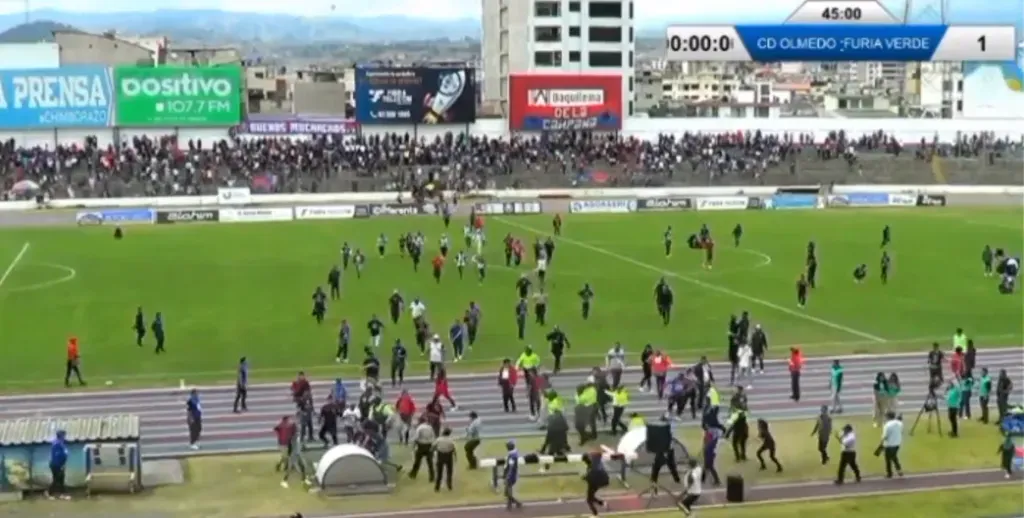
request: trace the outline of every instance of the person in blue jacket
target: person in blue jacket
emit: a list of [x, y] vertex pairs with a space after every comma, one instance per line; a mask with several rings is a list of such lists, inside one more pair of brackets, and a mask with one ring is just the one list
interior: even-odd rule
[[515, 497], [515, 487], [519, 478], [519, 454], [516, 448], [515, 442], [511, 440], [507, 442], [506, 447], [508, 452], [505, 459], [504, 472], [504, 479], [505, 485], [504, 490], [504, 494], [506, 501], [506, 509], [511, 510], [514, 506], [517, 508], [522, 508], [524, 504]]
[[189, 442], [191, 450], [199, 450], [199, 442], [202, 430], [202, 416], [203, 412], [198, 391], [195, 389], [191, 389], [189, 398], [186, 403], [187, 422], [189, 431]]
[[47, 492], [47, 498], [52, 499], [59, 498], [63, 500], [69, 499], [65, 492], [65, 483], [66, 465], [68, 458], [68, 451], [66, 443], [66, 432], [63, 430], [57, 430], [55, 439], [51, 442], [49, 465], [52, 479], [51, 484]]
[[347, 399], [347, 390], [344, 385], [343, 381], [340, 377], [335, 380], [333, 388], [332, 393], [334, 400], [339, 406], [342, 410], [345, 407]]

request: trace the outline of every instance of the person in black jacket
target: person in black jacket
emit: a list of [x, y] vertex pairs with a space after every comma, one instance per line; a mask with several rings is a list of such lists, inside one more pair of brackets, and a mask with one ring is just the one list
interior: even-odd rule
[[752, 351], [752, 362], [751, 364], [752, 370], [756, 362], [759, 373], [763, 374], [764, 370], [764, 356], [768, 348], [768, 341], [765, 332], [759, 324], [755, 326], [750, 338], [750, 343]]
[[776, 443], [772, 434], [769, 428], [769, 424], [763, 419], [757, 419], [758, 436], [762, 439], [762, 444], [756, 452], [757, 457], [760, 463], [760, 469], [765, 471], [767, 468], [763, 455], [767, 451], [770, 460], [776, 465], [776, 471], [781, 473], [784, 469], [776, 457]]
[[650, 360], [654, 353], [653, 346], [647, 343], [641, 353], [640, 362], [642, 369], [642, 378], [639, 385], [640, 391], [650, 391], [652, 388], [652, 370]]
[[586, 484], [586, 502], [591, 512], [592, 516], [598, 516], [598, 506], [602, 507], [606, 507], [606, 502], [597, 496], [597, 492], [601, 489], [608, 486], [610, 481], [608, 474], [604, 466], [601, 452], [592, 452], [585, 457], [587, 465], [587, 471], [584, 477]]

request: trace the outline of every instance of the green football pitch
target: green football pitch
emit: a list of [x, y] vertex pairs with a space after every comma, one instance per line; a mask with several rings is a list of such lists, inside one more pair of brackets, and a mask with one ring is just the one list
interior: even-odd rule
[[[238, 357], [248, 356], [257, 379], [285, 379], [301, 368], [318, 376], [355, 372], [355, 367], [334, 364], [338, 322], [349, 319], [358, 344], [367, 342], [365, 323], [373, 312], [386, 319], [386, 299], [395, 288], [409, 301], [418, 296], [427, 304], [429, 320], [442, 334], [471, 300], [481, 304], [484, 316], [478, 344], [456, 371], [493, 370], [502, 357], [514, 357], [526, 343], [546, 352], [545, 329], [531, 322], [525, 342], [515, 339], [515, 280], [533, 261], [518, 269], [504, 267], [500, 239], [508, 232], [527, 241], [550, 232], [550, 216], [489, 217], [486, 222], [488, 275], [481, 285], [470, 271], [461, 281], [451, 265], [437, 285], [426, 267], [416, 274], [394, 245], [400, 232], [423, 231], [432, 257], [444, 227], [438, 217], [422, 217], [269, 224], [209, 224], [127, 227], [125, 240], [114, 241], [109, 227], [8, 229], [0, 232], [0, 339], [5, 354], [0, 366], [0, 390], [19, 390], [50, 383], [62, 374], [65, 339], [73, 334], [81, 339], [84, 371], [91, 378], [115, 381], [119, 386], [231, 380]], [[671, 352], [677, 361], [692, 361], [702, 354], [722, 359], [728, 315], [745, 310], [767, 330], [773, 354], [784, 354], [788, 345], [800, 344], [810, 355], [923, 350], [931, 340], [947, 344], [955, 328], [962, 327], [982, 346], [1019, 345], [1022, 339], [1022, 297], [997, 294], [996, 279], [983, 276], [980, 255], [985, 244], [1021, 253], [1024, 212], [1020, 209], [945, 209], [688, 212], [623, 215], [568, 215], [549, 273], [549, 324], [559, 324], [571, 338], [570, 365], [580, 367], [598, 364], [612, 342], [621, 341], [634, 354], [647, 342]], [[366, 251], [369, 259], [362, 279], [345, 272], [342, 300], [329, 305], [327, 323], [318, 326], [310, 316], [312, 289], [323, 284], [344, 240]], [[160, 310], [166, 321], [168, 355], [154, 355], [152, 342], [138, 349], [131, 329], [136, 306], [144, 307], [147, 320]], [[819, 284], [805, 310], [796, 306], [794, 284], [803, 267], [807, 241], [816, 241], [820, 257]], [[706, 222], [718, 241], [715, 269], [702, 269], [700, 253], [686, 249], [684, 238]], [[664, 276], [677, 293], [672, 325], [663, 326], [654, 311], [653, 285]], [[893, 230], [891, 282], [883, 287], [878, 278], [881, 230], [888, 223]], [[577, 291], [588, 281], [596, 293], [591, 320], [581, 320]], [[385, 330], [386, 346], [398, 337], [414, 348], [408, 314], [400, 324]], [[676, 250], [670, 258], [663, 254], [662, 233], [669, 224], [675, 228]], [[390, 249], [383, 259], [376, 256], [375, 239], [382, 232], [391, 239]], [[855, 285], [851, 272], [859, 262], [869, 265], [869, 280]], [[734, 248], [728, 233], [739, 222], [746, 231], [741, 245]], [[462, 219], [452, 222], [452, 241], [461, 244]]]

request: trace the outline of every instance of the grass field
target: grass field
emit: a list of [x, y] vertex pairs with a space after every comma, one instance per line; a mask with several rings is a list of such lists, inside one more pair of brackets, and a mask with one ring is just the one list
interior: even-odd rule
[[[101, 496], [76, 504], [76, 511], [92, 516], [109, 516], [127, 513], [176, 517], [231, 518], [241, 516], [285, 516], [298, 510], [310, 514], [340, 511], [338, 499], [326, 499], [304, 492], [296, 483], [289, 489], [279, 488], [280, 475], [271, 468], [279, 458], [277, 454], [202, 457], [186, 460], [187, 484], [150, 490], [135, 498]], [[491, 491], [489, 471], [469, 471], [460, 457], [456, 465], [454, 492], [435, 493], [423, 471], [415, 482], [401, 475], [395, 494], [348, 497], [343, 500], [345, 513], [375, 512], [501, 503], [500, 496]], [[998, 460], [993, 452], [1000, 441], [995, 427], [965, 421], [960, 440], [952, 448], [947, 438], [938, 434], [920, 434], [907, 438], [901, 453], [902, 462], [909, 474], [961, 469], [994, 468]], [[723, 447], [718, 467], [722, 476], [737, 473], [754, 485], [829, 480], [835, 476], [836, 458], [830, 465], [821, 466], [814, 446], [806, 441], [812, 421], [778, 421], [772, 426], [778, 442], [779, 459], [785, 466], [785, 472], [759, 471], [754, 456], [747, 463], [735, 463], [728, 447]], [[518, 487], [521, 497], [527, 500], [577, 499], [583, 494], [584, 486], [579, 477], [572, 475], [524, 478]], [[870, 455], [880, 432], [871, 428], [869, 417], [843, 419], [861, 432], [861, 468], [866, 478], [884, 475], [883, 461]], [[35, 500], [17, 506], [35, 516], [50, 516], [64, 504]], [[479, 453], [481, 457], [504, 455], [504, 442], [499, 440], [484, 440]], [[866, 505], [866, 500], [847, 500], [834, 503], [817, 503], [834, 511], [857, 510]], [[700, 442], [700, 430], [683, 429], [678, 437], [694, 451]], [[1007, 513], [1012, 511], [1014, 502], [991, 502], [974, 514], [956, 516], [987, 516], [982, 509], [998, 509]], [[409, 467], [412, 455], [410, 449], [395, 446], [392, 451], [394, 461]], [[543, 439], [538, 437], [517, 439], [518, 446], [522, 452], [536, 451]], [[644, 476], [635, 474], [626, 477], [636, 491], [645, 488]], [[609, 494], [627, 494], [617, 482], [604, 491]], [[944, 513], [921, 514], [914, 516], [952, 516]], [[794, 509], [798, 506], [782, 505], [777, 510]], [[1017, 480], [1017, 504], [1019, 509], [1020, 482]], [[671, 481], [666, 474], [662, 481], [671, 486]], [[607, 437], [605, 443], [614, 444], [615, 438]], [[264, 498], [252, 498], [256, 491]], [[525, 472], [536, 472], [531, 466]]]
[[[525, 343], [514, 338], [514, 281], [521, 272], [503, 267], [499, 241], [508, 231], [527, 241], [550, 230], [548, 215], [487, 219], [489, 275], [482, 285], [469, 275], [461, 281], [451, 266], [438, 286], [426, 270], [414, 275], [408, 261], [400, 259], [394, 244], [400, 232], [422, 230], [427, 236], [431, 256], [443, 227], [439, 218], [401, 218], [272, 224], [205, 225], [126, 228], [126, 239], [115, 242], [108, 227], [7, 229], [0, 232], [0, 342], [7, 346], [0, 379], [21, 384], [58, 377], [68, 335], [81, 339], [86, 376], [151, 385], [181, 378], [230, 381], [238, 356], [248, 355], [256, 378], [288, 378], [301, 368], [326, 376], [343, 368], [332, 365], [338, 324], [343, 317], [351, 321], [358, 343], [366, 340], [365, 323], [372, 312], [385, 317], [387, 296], [396, 288], [409, 300], [422, 297], [434, 327], [444, 331], [472, 299], [482, 305], [484, 318], [478, 346], [458, 369], [492, 369], [499, 358], [515, 355], [526, 342], [547, 351], [542, 336], [549, 330], [530, 323]], [[956, 327], [962, 327], [983, 346], [1019, 344], [1022, 338], [1022, 297], [998, 295], [995, 279], [982, 277], [980, 253], [984, 244], [1005, 248], [1015, 256], [1021, 252], [1024, 212], [1020, 209], [948, 209], [664, 213], [637, 215], [569, 215], [550, 270], [550, 324], [561, 324], [575, 344], [569, 356], [577, 367], [596, 363], [613, 341], [621, 340], [632, 354], [649, 342], [689, 361], [700, 353], [721, 359], [728, 316], [746, 309], [768, 332], [777, 355], [789, 344], [801, 344], [810, 355], [920, 350], [933, 340], [946, 344]], [[328, 323], [318, 327], [309, 315], [311, 291], [324, 281], [343, 241], [364, 249], [370, 258], [362, 280], [347, 271], [343, 283], [343, 300], [328, 307]], [[135, 347], [132, 326], [136, 305], [145, 307], [147, 320], [160, 310], [166, 320], [168, 355], [154, 356], [151, 341], [142, 349]], [[806, 309], [796, 307], [793, 284], [803, 265], [807, 241], [817, 241], [820, 259], [819, 286]], [[702, 223], [708, 223], [719, 243], [714, 270], [704, 270], [698, 253], [684, 249], [684, 239]], [[654, 313], [652, 287], [662, 275], [674, 286], [677, 302], [672, 325], [664, 328]], [[877, 281], [881, 228], [892, 225], [893, 278], [887, 287]], [[576, 292], [589, 281], [597, 295], [591, 320], [580, 319]], [[669, 224], [675, 228], [676, 253], [668, 259], [662, 254], [662, 233]], [[404, 322], [386, 332], [387, 344], [399, 336], [412, 347], [412, 325]], [[373, 247], [380, 232], [392, 239], [388, 256], [379, 260]], [[870, 281], [857, 286], [850, 272], [860, 262], [869, 265]], [[740, 247], [733, 247], [727, 233], [737, 223], [744, 225], [745, 236]], [[461, 219], [451, 227], [453, 241], [461, 243]]]

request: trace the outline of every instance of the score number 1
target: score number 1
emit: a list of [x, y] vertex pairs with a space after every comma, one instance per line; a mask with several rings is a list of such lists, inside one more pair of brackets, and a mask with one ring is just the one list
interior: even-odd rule
[[1014, 26], [962, 26], [954, 25], [948, 27], [946, 32], [933, 55], [932, 61], [939, 62], [980, 61], [1011, 61], [1016, 59], [1016, 50], [1017, 44]]

